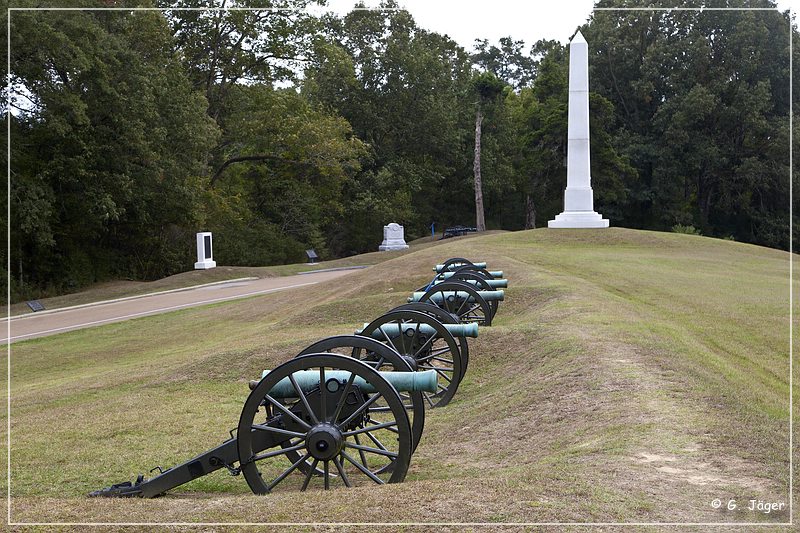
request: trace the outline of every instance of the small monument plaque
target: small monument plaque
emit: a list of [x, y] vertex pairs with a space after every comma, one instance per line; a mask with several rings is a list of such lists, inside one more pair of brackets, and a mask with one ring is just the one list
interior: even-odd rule
[[319, 257], [318, 256], [314, 249], [309, 249], [305, 251], [309, 261], [308, 265], [309, 264], [316, 264]]
[[382, 243], [379, 247], [379, 251], [384, 251], [403, 250], [409, 248], [404, 239], [404, 230], [403, 226], [396, 223], [390, 223], [384, 227], [384, 239]]
[[197, 240], [197, 261], [194, 265], [195, 269], [208, 269], [216, 267], [216, 263], [213, 258], [212, 237], [212, 232], [201, 232], [196, 234]]
[[45, 308], [41, 302], [37, 300], [33, 300], [31, 301], [27, 301], [26, 303], [33, 312], [36, 312], [45, 310]]

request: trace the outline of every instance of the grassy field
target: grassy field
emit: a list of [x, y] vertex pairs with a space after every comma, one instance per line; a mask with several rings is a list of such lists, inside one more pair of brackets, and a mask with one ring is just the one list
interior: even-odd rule
[[[15, 521], [263, 522], [787, 522], [787, 510], [768, 513], [747, 510], [751, 499], [788, 504], [789, 332], [788, 253], [710, 238], [612, 228], [607, 230], [539, 230], [491, 235], [421, 245], [382, 263], [374, 254], [350, 261], [375, 265], [326, 284], [133, 320], [14, 344], [12, 348], [12, 516]], [[511, 283], [494, 325], [470, 343], [470, 370], [451, 405], [429, 412], [424, 435], [403, 485], [307, 492], [279, 491], [263, 498], [251, 495], [243, 478], [216, 472], [155, 500], [87, 499], [85, 493], [186, 459], [223, 441], [237, 422], [250, 378], [290, 358], [315, 339], [348, 332], [400, 303], [431, 276], [430, 266], [452, 255], [488, 260], [491, 268], [504, 270]], [[739, 510], [726, 511], [728, 500], [736, 500]], [[711, 508], [716, 497], [724, 502], [721, 510]]]

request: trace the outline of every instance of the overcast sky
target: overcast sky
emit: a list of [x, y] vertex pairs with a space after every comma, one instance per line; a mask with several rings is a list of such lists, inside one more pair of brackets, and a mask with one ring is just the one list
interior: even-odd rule
[[[555, 39], [565, 44], [577, 27], [588, 19], [595, 1], [590, 0], [420, 0], [398, 0], [399, 4], [410, 11], [418, 25], [426, 29], [448, 35], [470, 51], [476, 38], [488, 38], [493, 42], [504, 36], [511, 36], [516, 40], [524, 40], [528, 46], [540, 39]], [[330, 0], [328, 9], [340, 13], [346, 13], [356, 4], [357, 0]], [[791, 9], [796, 13], [800, 7], [800, 0], [778, 0], [777, 4], [780, 10]], [[378, 7], [380, 0], [363, 0], [368, 7]]]

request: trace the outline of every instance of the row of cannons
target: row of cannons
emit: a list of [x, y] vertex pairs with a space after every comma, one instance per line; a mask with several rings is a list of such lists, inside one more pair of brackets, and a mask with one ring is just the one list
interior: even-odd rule
[[485, 263], [473, 263], [463, 258], [452, 258], [434, 267], [435, 275], [431, 282], [415, 291], [407, 302], [359, 328], [354, 334], [329, 337], [307, 347], [294, 358], [272, 370], [264, 370], [261, 379], [248, 383], [251, 391], [243, 407], [235, 434], [218, 446], [169, 469], [154, 468], [159, 473], [146, 480], [141, 474], [135, 482], [124, 482], [93, 492], [89, 496], [153, 497], [222, 468], [234, 475], [242, 474], [254, 494], [265, 494], [282, 484], [305, 490], [313, 485], [329, 489], [334, 483], [348, 487], [372, 482], [380, 484], [398, 482], [405, 479], [411, 456], [422, 438], [426, 409], [443, 407], [451, 401], [467, 371], [469, 356], [467, 338], [477, 338], [479, 325], [490, 326], [507, 287], [502, 271], [488, 271]]

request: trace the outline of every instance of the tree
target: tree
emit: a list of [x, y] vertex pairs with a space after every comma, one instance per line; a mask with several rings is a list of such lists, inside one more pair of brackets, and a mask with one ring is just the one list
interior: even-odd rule
[[171, 34], [161, 14], [154, 12], [14, 12], [12, 19], [11, 81], [16, 90], [12, 120], [12, 244], [16, 282], [72, 288], [97, 280], [116, 276], [153, 278], [175, 272], [185, 264], [196, 214], [197, 176], [203, 174], [208, 151], [218, 132], [206, 114], [204, 97], [194, 92], [171, 50]]
[[475, 76], [472, 81], [472, 91], [477, 98], [475, 116], [475, 135], [473, 168], [476, 214], [476, 226], [478, 231], [485, 231], [486, 227], [484, 215], [483, 192], [481, 170], [481, 140], [484, 115], [487, 109], [497, 105], [505, 85], [491, 72], [484, 72]]
[[[499, 46], [490, 45], [488, 39], [475, 39], [475, 50], [471, 57], [473, 61], [481, 71], [491, 72], [506, 85], [510, 85], [517, 90], [531, 85], [536, 76], [536, 61], [534, 56], [524, 54], [523, 49], [525, 45], [524, 41], [515, 41], [510, 36], [499, 38]], [[535, 47], [531, 52], [536, 53]]]
[[[677, 224], [697, 226], [703, 233], [779, 247], [788, 247], [788, 138], [789, 14], [772, 11], [708, 11], [648, 12], [596, 11], [583, 32], [591, 46], [590, 79], [594, 90], [612, 102], [618, 126], [613, 136], [619, 150], [628, 156], [641, 177], [625, 185], [630, 191], [625, 211], [627, 225], [665, 229]], [[773, 2], [765, 0], [756, 2], [729, 1], [729, 7], [775, 7]], [[621, 2], [605, 0], [598, 5], [605, 7], [621, 6]]]
[[[203, 91], [208, 102], [208, 114], [219, 122], [230, 90], [240, 83], [264, 83], [270, 85], [277, 82], [296, 81], [296, 71], [308, 61], [311, 38], [317, 31], [317, 19], [306, 12], [308, 5], [325, 3], [319, 0], [221, 0], [218, 10], [202, 10], [208, 3], [198, 0], [182, 0], [178, 2], [158, 1], [163, 8], [172, 8], [165, 12], [174, 36], [173, 45], [184, 61], [195, 88]], [[179, 8], [195, 8], [189, 10]]]
[[[420, 29], [407, 11], [353, 11], [343, 18], [326, 21], [327, 33], [316, 44], [316, 59], [306, 72], [302, 94], [340, 114], [352, 125], [354, 134], [368, 146], [369, 157], [363, 161], [362, 171], [345, 185], [346, 221], [334, 237], [338, 250], [350, 252], [374, 249], [380, 241], [381, 227], [391, 220], [403, 223], [409, 236], [426, 234], [431, 222], [445, 224], [463, 221], [465, 203], [471, 202], [472, 190], [469, 174], [471, 140], [464, 130], [472, 120], [466, 98], [471, 69], [469, 55], [449, 38]], [[383, 3], [383, 8], [398, 7], [395, 3]]]
[[342, 190], [348, 180], [360, 170], [360, 160], [365, 154], [364, 144], [353, 136], [349, 124], [343, 119], [319, 109], [292, 89], [274, 90], [263, 84], [235, 86], [229, 93], [229, 154], [226, 162], [215, 171], [207, 201], [217, 216], [208, 218], [208, 226], [222, 236], [217, 241], [218, 259], [228, 264], [258, 265], [300, 260], [304, 248], [313, 247], [325, 255], [328, 244], [323, 236], [337, 227], [342, 216]]

